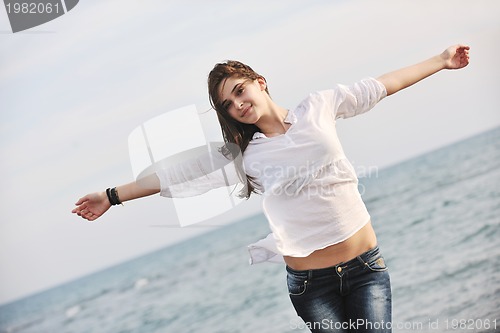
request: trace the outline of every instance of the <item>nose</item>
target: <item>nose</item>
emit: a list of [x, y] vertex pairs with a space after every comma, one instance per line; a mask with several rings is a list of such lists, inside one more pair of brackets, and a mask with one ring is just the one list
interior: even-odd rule
[[235, 108], [239, 110], [240, 108], [241, 110], [243, 106], [243, 102], [237, 99], [236, 100], [235, 98], [234, 103]]

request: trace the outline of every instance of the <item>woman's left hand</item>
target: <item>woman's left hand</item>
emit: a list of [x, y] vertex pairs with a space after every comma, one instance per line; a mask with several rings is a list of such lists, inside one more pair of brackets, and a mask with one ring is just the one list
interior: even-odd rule
[[466, 45], [462, 45], [458, 44], [460, 45], [455, 45], [448, 48], [440, 55], [445, 62], [445, 69], [460, 69], [466, 67], [469, 63], [469, 51], [470, 47]]

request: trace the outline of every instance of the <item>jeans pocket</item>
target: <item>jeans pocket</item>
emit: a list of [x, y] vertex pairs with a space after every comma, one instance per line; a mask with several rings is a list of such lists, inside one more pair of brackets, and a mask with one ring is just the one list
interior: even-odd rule
[[307, 278], [303, 277], [294, 276], [289, 274], [288, 276], [287, 274], [287, 284], [290, 297], [291, 296], [300, 296], [304, 294], [307, 290], [308, 282]]
[[380, 255], [373, 258], [373, 259], [366, 263], [366, 265], [368, 268], [370, 270], [374, 272], [382, 272], [388, 270], [388, 268], [383, 257]]

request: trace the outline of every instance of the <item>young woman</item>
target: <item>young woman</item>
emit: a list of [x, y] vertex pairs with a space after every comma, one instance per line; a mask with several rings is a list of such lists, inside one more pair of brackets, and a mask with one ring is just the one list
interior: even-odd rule
[[[389, 276], [367, 211], [358, 190], [358, 181], [352, 166], [346, 158], [336, 134], [335, 119], [351, 117], [369, 110], [381, 99], [409, 86], [443, 69], [461, 69], [469, 63], [469, 46], [457, 45], [448, 48], [442, 53], [422, 62], [381, 76], [376, 79], [368, 78], [349, 86], [337, 85], [333, 89], [312, 93], [295, 108], [289, 110], [276, 104], [270, 97], [266, 80], [246, 65], [236, 61], [217, 64], [209, 74], [208, 83], [210, 101], [217, 114], [225, 141], [237, 145], [242, 152], [246, 186], [244, 196], [249, 197], [251, 193], [263, 193], [263, 209], [273, 233], [271, 238], [286, 264], [289, 295], [297, 313], [313, 332], [391, 332], [391, 292]], [[166, 169], [153, 176], [155, 185], [146, 187], [134, 182], [101, 192], [89, 194], [79, 199], [73, 212], [85, 219], [92, 221], [100, 217], [114, 204], [154, 194], [171, 195], [169, 188], [176, 181]]]

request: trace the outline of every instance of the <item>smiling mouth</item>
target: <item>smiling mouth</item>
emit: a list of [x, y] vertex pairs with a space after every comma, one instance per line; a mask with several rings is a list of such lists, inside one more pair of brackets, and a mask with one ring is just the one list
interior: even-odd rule
[[247, 114], [251, 107], [249, 106], [246, 108], [245, 108], [241, 114], [241, 117], [243, 117]]

